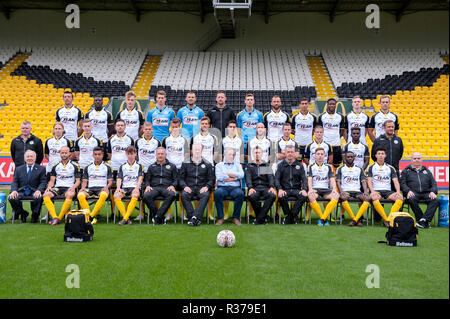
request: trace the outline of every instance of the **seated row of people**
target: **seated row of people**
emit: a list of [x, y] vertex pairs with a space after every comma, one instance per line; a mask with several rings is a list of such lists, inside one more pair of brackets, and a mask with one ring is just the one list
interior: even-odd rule
[[[131, 224], [130, 217], [140, 196], [149, 209], [155, 224], [165, 224], [164, 216], [175, 199], [177, 189], [181, 192], [181, 199], [189, 220], [188, 225], [199, 225], [210, 195], [213, 190], [218, 218], [216, 225], [224, 223], [223, 202], [227, 197], [234, 201], [233, 223], [239, 225], [244, 194], [241, 182], [245, 177], [249, 200], [255, 212], [255, 224], [266, 224], [268, 211], [277, 198], [285, 215], [284, 224], [296, 223], [302, 205], [308, 201], [312, 210], [319, 216], [318, 226], [328, 226], [327, 219], [341, 199], [343, 209], [352, 217], [351, 226], [362, 225], [360, 220], [372, 200], [375, 209], [387, 223], [389, 218], [379, 200], [386, 199], [394, 203], [390, 211], [398, 211], [403, 204], [403, 200], [396, 170], [385, 162], [386, 150], [380, 147], [375, 153], [377, 161], [367, 169], [367, 176], [363, 169], [355, 165], [355, 154], [348, 150], [344, 155], [344, 164], [338, 168], [335, 175], [331, 166], [324, 161], [325, 149], [318, 147], [315, 152], [315, 162], [307, 167], [299, 160], [296, 148], [292, 145], [286, 145], [284, 158], [275, 167], [275, 174], [269, 164], [263, 160], [263, 150], [257, 145], [253, 150], [254, 161], [248, 164], [244, 171], [240, 163], [235, 161], [236, 151], [232, 148], [226, 148], [224, 161], [217, 164], [215, 168], [202, 157], [204, 145], [197, 143], [192, 146], [192, 156], [191, 161], [183, 163], [180, 170], [167, 159], [166, 148], [158, 147], [156, 151], [156, 162], [150, 165], [147, 170], [136, 161], [137, 151], [133, 145], [126, 149], [127, 161], [119, 166], [116, 182], [116, 189], [113, 195], [114, 202], [123, 218], [118, 225]], [[111, 167], [103, 161], [104, 151], [102, 147], [96, 147], [93, 152], [94, 162], [88, 165], [82, 172], [77, 164], [70, 160], [70, 148], [66, 146], [60, 150], [61, 161], [52, 167], [48, 184], [43, 193], [43, 200], [52, 218], [51, 225], [57, 225], [68, 211], [79, 187], [77, 197], [82, 209], [90, 209], [86, 200], [95, 196], [96, 204], [90, 213], [93, 223], [108, 197], [114, 181]], [[27, 192], [27, 186], [23, 187], [24, 174], [28, 181], [34, 176], [24, 172], [22, 165], [15, 175], [10, 200], [16, 215], [24, 212], [17, 205], [17, 190], [23, 191], [23, 196], [30, 196], [33, 187]], [[58, 216], [52, 200], [55, 196], [65, 196], [65, 201]], [[355, 198], [362, 203], [355, 216], [348, 202], [348, 198]], [[33, 178], [39, 183], [34, 194], [35, 200], [39, 199], [42, 186], [42, 178]], [[33, 151], [26, 151], [25, 161], [34, 163], [36, 155]], [[319, 198], [329, 201], [323, 212], [317, 202]], [[162, 198], [163, 204], [158, 208], [154, 202], [157, 197]], [[191, 199], [196, 199], [200, 202], [195, 210], [192, 205]], [[125, 197], [130, 198], [127, 209], [121, 200]], [[290, 201], [295, 203], [292, 208], [288, 205]], [[34, 215], [38, 209], [35, 204]], [[260, 205], [260, 201], [264, 201], [264, 205]]]

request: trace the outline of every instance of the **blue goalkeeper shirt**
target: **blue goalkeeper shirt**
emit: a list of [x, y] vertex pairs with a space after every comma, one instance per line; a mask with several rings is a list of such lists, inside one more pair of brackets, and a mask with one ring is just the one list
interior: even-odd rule
[[204, 112], [200, 108], [195, 105], [191, 110], [187, 105], [178, 110], [176, 117], [180, 119], [182, 124], [182, 136], [189, 140], [193, 136], [200, 132], [200, 119], [204, 117]]
[[237, 127], [241, 129], [241, 136], [245, 146], [247, 142], [256, 136], [256, 127], [258, 123], [263, 123], [263, 117], [262, 113], [254, 108], [250, 113], [247, 109], [246, 106], [242, 111], [237, 114]]
[[169, 129], [171, 120], [175, 117], [175, 112], [170, 108], [164, 106], [162, 110], [157, 106], [150, 110], [147, 115], [147, 121], [152, 123], [153, 127], [153, 136], [161, 142], [165, 137], [169, 136], [170, 132]]

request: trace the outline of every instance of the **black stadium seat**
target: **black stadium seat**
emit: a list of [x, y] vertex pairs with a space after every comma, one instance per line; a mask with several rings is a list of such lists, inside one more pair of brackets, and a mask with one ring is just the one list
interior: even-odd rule
[[68, 73], [63, 69], [52, 69], [48, 66], [30, 66], [25, 62], [10, 75], [17, 76], [24, 76], [29, 80], [36, 80], [36, 83], [41, 84], [53, 84], [57, 88], [71, 88], [74, 92], [89, 93], [92, 95], [99, 94], [105, 97], [118, 96], [123, 96], [131, 88], [122, 81], [118, 82], [114, 81], [96, 81], [91, 77], [85, 77], [80, 73]]

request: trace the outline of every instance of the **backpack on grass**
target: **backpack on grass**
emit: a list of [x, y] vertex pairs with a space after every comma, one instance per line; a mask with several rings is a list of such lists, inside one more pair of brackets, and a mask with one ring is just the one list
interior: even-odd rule
[[379, 241], [379, 243], [385, 243], [390, 246], [413, 247], [417, 246], [418, 231], [415, 220], [410, 214], [402, 212], [396, 212], [390, 214], [389, 219], [389, 227], [386, 236], [387, 241]]
[[79, 242], [92, 241], [94, 233], [93, 227], [89, 219], [89, 213], [82, 210], [78, 211], [70, 211], [66, 216], [65, 228], [64, 241], [69, 242]]

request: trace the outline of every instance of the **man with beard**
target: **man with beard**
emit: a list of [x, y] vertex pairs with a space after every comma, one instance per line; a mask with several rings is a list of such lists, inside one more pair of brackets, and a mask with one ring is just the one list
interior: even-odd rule
[[283, 135], [282, 128], [285, 123], [290, 123], [290, 119], [289, 115], [285, 112], [281, 110], [281, 104], [282, 104], [280, 96], [275, 95], [272, 97], [271, 104], [272, 108], [270, 112], [265, 113], [263, 117], [264, 124], [267, 129], [267, 137], [271, 142], [275, 142], [279, 140]]

